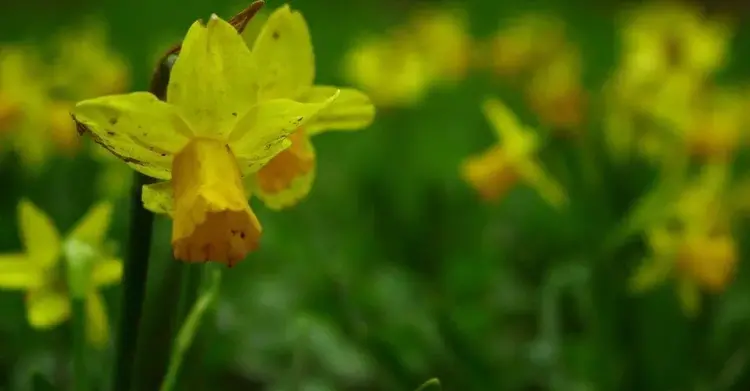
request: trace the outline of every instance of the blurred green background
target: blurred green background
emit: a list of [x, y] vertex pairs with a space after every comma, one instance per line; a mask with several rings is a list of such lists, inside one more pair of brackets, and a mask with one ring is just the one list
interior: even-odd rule
[[[654, 172], [643, 166], [614, 167], [598, 150], [603, 187], [592, 192], [570, 169], [579, 151], [570, 140], [554, 140], [544, 158], [547, 167], [565, 186], [572, 204], [564, 211], [555, 211], [530, 189], [518, 186], [498, 203], [484, 203], [459, 175], [460, 162], [490, 146], [493, 134], [479, 107], [484, 98], [495, 95], [505, 101], [526, 124], [539, 125], [517, 90], [478, 70], [453, 86], [431, 89], [425, 101], [411, 107], [379, 109], [374, 125], [358, 133], [328, 133], [315, 139], [319, 162], [317, 179], [310, 197], [292, 209], [274, 213], [252, 200], [264, 228], [260, 250], [224, 275], [220, 299], [188, 356], [180, 390], [413, 390], [429, 378], [439, 377], [445, 390], [601, 390], [750, 390], [750, 280], [743, 262], [749, 230], [739, 229], [740, 260], [734, 281], [722, 295], [706, 296], [702, 313], [692, 319], [684, 315], [669, 283], [638, 297], [628, 292], [628, 278], [646, 251], [637, 237], [604, 258], [598, 246], [652, 181]], [[247, 5], [236, 1], [30, 1], [0, 5], [0, 35], [4, 43], [24, 41], [45, 48], [52, 36], [93, 16], [106, 22], [112, 50], [125, 57], [131, 70], [131, 90], [145, 90], [158, 54], [182, 36], [193, 20], [217, 13], [226, 19]], [[89, 155], [53, 156], [38, 175], [26, 172], [16, 155], [6, 150], [0, 163], [0, 253], [21, 249], [16, 219], [16, 203], [25, 196], [49, 214], [64, 233], [101, 195], [96, 184], [105, 166]], [[584, 64], [583, 82], [587, 90], [599, 91], [619, 53], [613, 20], [622, 3], [554, 1], [505, 2], [477, 0], [449, 4], [467, 10], [473, 37], [489, 37], [504, 21], [528, 11], [549, 11], [565, 20], [569, 39], [580, 47]], [[312, 32], [319, 84], [349, 85], [340, 63], [359, 35], [378, 34], [405, 21], [410, 9], [418, 4], [442, 7], [441, 1], [293, 0], [290, 4], [304, 13]], [[70, 349], [68, 324], [46, 331], [33, 330], [25, 321], [23, 294], [0, 291], [0, 390], [31, 390], [35, 375], [64, 389], [69, 382]], [[175, 306], [180, 289], [171, 268], [170, 221], [157, 216], [135, 390], [156, 390], [162, 378], [172, 336], [168, 313]], [[748, 33], [740, 28], [733, 42], [731, 63], [719, 77], [730, 82], [747, 78]], [[129, 201], [126, 193], [116, 198], [116, 219], [110, 233], [122, 252], [126, 242]], [[90, 357], [91, 378], [103, 382], [109, 377], [112, 351], [111, 347]], [[105, 290], [113, 326], [118, 313], [119, 287]], [[282, 0], [268, 0], [268, 9], [282, 5]]]

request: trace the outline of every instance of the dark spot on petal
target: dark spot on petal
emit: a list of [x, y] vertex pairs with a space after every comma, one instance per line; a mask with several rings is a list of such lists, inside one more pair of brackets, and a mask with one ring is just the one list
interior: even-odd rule
[[115, 136], [116, 134], [115, 132], [111, 131], [107, 131], [107, 134], [110, 136]]
[[244, 232], [240, 232], [240, 237], [241, 239], [245, 239], [245, 235], [246, 236]]
[[233, 115], [231, 116], [237, 117], [238, 114], [235, 112], [230, 113]]
[[109, 119], [109, 123], [112, 125], [116, 125], [118, 122], [118, 118], [114, 117], [113, 117]]
[[165, 153], [161, 153], [162, 158], [163, 157], [167, 156], [167, 154]]
[[280, 37], [280, 33], [278, 31], [274, 31], [272, 34], [272, 38], [275, 40], [278, 40]]

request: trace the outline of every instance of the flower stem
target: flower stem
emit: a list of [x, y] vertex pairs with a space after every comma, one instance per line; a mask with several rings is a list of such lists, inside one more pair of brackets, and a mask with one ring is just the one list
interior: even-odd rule
[[173, 390], [177, 382], [180, 368], [187, 351], [191, 345], [206, 312], [213, 304], [218, 296], [221, 279], [221, 270], [214, 265], [209, 264], [204, 266], [205, 270], [203, 285], [200, 296], [193, 306], [178, 334], [173, 345], [170, 361], [164, 380], [159, 391], [169, 391]]
[[86, 332], [86, 311], [85, 300], [80, 298], [71, 298], [72, 314], [72, 335], [74, 354], [73, 365], [74, 377], [73, 382], [75, 391], [87, 391], [89, 387], [87, 379], [88, 377], [86, 366], [87, 345]]
[[112, 389], [114, 391], [130, 391], [138, 337], [140, 321], [142, 316], [145, 293], [153, 226], [153, 215], [143, 208], [141, 198], [143, 185], [148, 183], [150, 179], [137, 172], [131, 193], [131, 213], [129, 239], [129, 249], [124, 265], [122, 297], [118, 333], [117, 337]]
[[192, 307], [196, 301], [199, 293], [202, 276], [204, 270], [201, 265], [182, 263], [178, 265], [179, 267], [178, 272], [180, 275], [180, 291], [176, 310], [173, 321], [173, 330], [177, 330], [185, 321]]

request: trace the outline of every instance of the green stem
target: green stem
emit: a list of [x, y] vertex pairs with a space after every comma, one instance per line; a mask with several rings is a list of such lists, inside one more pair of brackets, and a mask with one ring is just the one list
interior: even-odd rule
[[[185, 322], [197, 300], [200, 292], [200, 286], [205, 268], [203, 265], [178, 262], [176, 270], [179, 277], [180, 287], [176, 309], [173, 315], [171, 325], [171, 335], [177, 335], [179, 329]], [[174, 349], [177, 342], [175, 337], [170, 343], [170, 349]], [[177, 379], [178, 385], [182, 385], [183, 379]], [[185, 364], [189, 366], [190, 362]]]
[[200, 265], [184, 263], [179, 263], [178, 272], [180, 276], [180, 291], [177, 305], [173, 321], [173, 330], [177, 330], [185, 321], [198, 297], [203, 271], [204, 270]]
[[114, 366], [112, 391], [130, 391], [140, 323], [142, 315], [145, 295], [153, 226], [153, 214], [143, 208], [141, 199], [142, 193], [142, 186], [149, 183], [149, 179], [140, 173], [135, 173], [136, 177], [132, 184], [130, 230], [129, 235], [129, 249], [124, 264], [122, 297]]
[[193, 306], [178, 334], [173, 347], [169, 365], [163, 382], [159, 391], [169, 391], [173, 390], [177, 382], [179, 371], [186, 353], [191, 345], [203, 318], [208, 309], [212, 306], [218, 296], [221, 279], [221, 270], [208, 263], [205, 270], [208, 274], [200, 296]]
[[72, 298], [72, 334], [74, 354], [73, 366], [74, 374], [74, 391], [87, 391], [89, 387], [87, 379], [88, 377], [86, 366], [87, 341], [86, 336], [86, 311], [85, 300], [80, 298]]

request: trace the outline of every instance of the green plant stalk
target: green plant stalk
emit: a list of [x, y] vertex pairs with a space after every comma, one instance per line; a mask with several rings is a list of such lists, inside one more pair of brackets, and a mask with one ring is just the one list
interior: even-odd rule
[[153, 226], [153, 214], [143, 208], [141, 199], [142, 195], [142, 186], [150, 182], [149, 178], [139, 173], [135, 173], [131, 195], [131, 212], [128, 253], [124, 263], [123, 280], [123, 286], [113, 374], [113, 383], [111, 387], [112, 391], [130, 391], [140, 323], [145, 295]]
[[202, 265], [185, 263], [179, 263], [178, 272], [180, 276], [180, 291], [173, 321], [173, 330], [177, 330], [185, 321], [198, 297], [204, 269]]
[[[172, 319], [170, 335], [177, 335], [180, 328], [185, 322], [198, 299], [201, 288], [201, 283], [205, 269], [204, 265], [178, 262], [177, 271], [180, 283], [180, 287], [178, 299]], [[177, 384], [182, 386], [185, 381], [184, 377], [180, 378], [178, 375]], [[170, 349], [174, 349], [177, 342], [175, 337], [170, 343]], [[186, 365], [190, 365], [189, 361]]]
[[221, 281], [221, 270], [210, 264], [204, 265], [205, 276], [204, 283], [199, 297], [193, 306], [178, 334], [176, 338], [173, 346], [169, 364], [164, 380], [159, 391], [172, 391], [175, 387], [183, 360], [197, 333], [204, 315], [217, 299]]
[[88, 376], [86, 363], [87, 349], [86, 326], [86, 310], [85, 299], [81, 298], [71, 298], [72, 326], [72, 338], [74, 352], [73, 363], [73, 372], [74, 374], [73, 383], [75, 391], [89, 391], [89, 385], [87, 380]]

